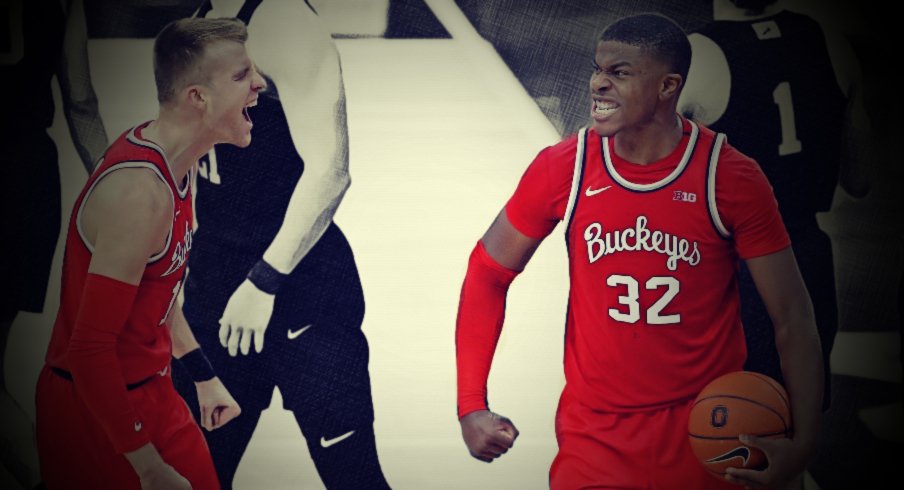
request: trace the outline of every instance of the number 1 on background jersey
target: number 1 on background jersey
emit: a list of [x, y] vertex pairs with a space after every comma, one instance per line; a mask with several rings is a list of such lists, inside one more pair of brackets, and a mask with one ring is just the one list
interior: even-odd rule
[[778, 148], [778, 152], [780, 156], [784, 156], [801, 152], [802, 150], [802, 143], [797, 137], [796, 130], [794, 109], [791, 90], [789, 82], [785, 81], [778, 84], [773, 93], [773, 99], [779, 110], [782, 137], [782, 141]]
[[218, 173], [217, 160], [215, 151], [215, 147], [199, 160], [198, 175], [214, 184], [221, 184], [221, 179]]

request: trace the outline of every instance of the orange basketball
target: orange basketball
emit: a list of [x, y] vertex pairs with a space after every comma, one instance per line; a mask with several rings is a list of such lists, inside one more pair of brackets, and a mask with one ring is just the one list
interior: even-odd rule
[[726, 374], [710, 382], [700, 393], [696, 399], [689, 415], [688, 428], [690, 444], [699, 461], [710, 474], [723, 479], [727, 467], [761, 469], [768, 463], [764, 454], [758, 449], [746, 446], [739, 441], [738, 436], [744, 434], [770, 438], [783, 438], [791, 436], [792, 428], [788, 396], [785, 390], [779, 383], [767, 376], [755, 372], [739, 371]]

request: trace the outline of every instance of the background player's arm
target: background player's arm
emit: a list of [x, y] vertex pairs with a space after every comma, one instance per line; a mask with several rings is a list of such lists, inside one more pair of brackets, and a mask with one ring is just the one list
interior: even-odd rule
[[511, 223], [503, 209], [484, 235], [472, 254], [461, 295], [456, 330], [456, 355], [458, 379], [458, 406], [462, 436], [471, 455], [482, 461], [489, 462], [505, 453], [513, 444], [519, 432], [509, 419], [489, 411], [486, 402], [486, 385], [492, 359], [502, 326], [508, 285], [517, 273], [523, 270], [542, 240], [529, 237], [518, 231]]
[[[261, 31], [252, 31], [249, 37], [261, 68], [270, 75], [278, 88], [294, 145], [304, 161], [305, 170], [292, 195], [281, 227], [263, 258], [282, 274], [291, 272], [319, 239], [329, 225], [349, 184], [345, 98], [338, 53], [329, 33], [312, 11], [300, 2], [275, 3], [270, 11], [265, 3], [259, 9]], [[285, 45], [299, 47], [298, 55], [286, 57]]]
[[840, 33], [834, 32], [823, 27], [827, 48], [839, 86], [847, 97], [847, 103], [843, 133], [844, 143], [839, 172], [839, 184], [849, 195], [859, 198], [865, 196], [870, 187], [868, 165], [877, 156], [870, 154], [871, 145], [869, 139], [871, 124], [863, 100], [862, 74], [859, 63], [852, 47]]
[[[265, 2], [255, 11], [255, 20], [250, 24], [248, 45], [262, 71], [269, 75], [277, 87], [295, 148], [304, 161], [304, 173], [296, 185], [277, 234], [263, 255], [261, 265], [280, 274], [289, 274], [317, 242], [328, 227], [349, 184], [345, 102], [338, 53], [328, 32], [307, 5], [301, 2]], [[252, 340], [256, 351], [260, 352], [264, 345], [264, 334], [272, 314], [274, 298], [246, 280], [238, 288], [229, 300], [221, 320], [220, 339], [231, 355], [248, 354]], [[285, 46], [295, 46], [295, 51], [286, 51]]]
[[145, 169], [123, 169], [112, 173], [100, 181], [82, 207], [82, 228], [87, 239], [94, 247], [89, 268], [89, 283], [100, 275], [108, 286], [98, 289], [86, 286], [67, 355], [76, 390], [110, 437], [115, 449], [122, 451], [141, 479], [143, 488], [189, 488], [188, 482], [163, 460], [138, 424], [132, 427], [137, 415], [128, 398], [116, 351], [116, 342], [127, 317], [148, 259], [164, 247], [172, 218], [172, 198], [168, 189], [153, 173]]
[[57, 76], [60, 87], [63, 110], [74, 146], [88, 173], [92, 172], [96, 161], [100, 158], [108, 145], [105, 129], [98, 110], [98, 101], [91, 82], [87, 48], [87, 29], [84, 8], [82, 0], [71, 0], [68, 6], [63, 51], [57, 71]]
[[688, 36], [692, 51], [692, 57], [687, 79], [684, 83], [678, 102], [678, 113], [707, 125], [711, 125], [721, 117], [727, 108], [730, 94], [730, 73], [727, 60], [721, 48], [710, 38], [696, 32]]
[[[241, 413], [240, 407], [217, 376], [203, 381], [195, 381], [199, 404], [201, 425], [208, 430], [214, 430], [224, 425]], [[193, 334], [182, 309], [180, 302], [176, 301], [167, 320], [173, 343], [173, 356], [178, 360], [188, 353], [201, 348]]]
[[747, 260], [747, 265], [759, 293], [767, 309], [775, 330], [775, 340], [781, 361], [782, 371], [790, 399], [794, 432], [792, 439], [755, 439], [746, 442], [763, 450], [769, 460], [769, 467], [763, 471], [729, 469], [728, 472], [742, 484], [754, 486], [770, 485], [787, 480], [803, 472], [815, 451], [818, 440], [823, 389], [823, 374], [821, 350], [812, 304], [790, 246], [778, 252]]

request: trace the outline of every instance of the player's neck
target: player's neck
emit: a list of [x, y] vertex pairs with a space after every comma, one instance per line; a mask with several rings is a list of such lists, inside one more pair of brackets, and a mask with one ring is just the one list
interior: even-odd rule
[[646, 165], [661, 160], [670, 154], [680, 142], [682, 137], [682, 123], [675, 113], [668, 116], [658, 116], [648, 124], [620, 131], [614, 137], [614, 150], [619, 157], [629, 162], [640, 165]]
[[202, 132], [184, 124], [180, 124], [174, 115], [162, 111], [159, 117], [142, 130], [142, 137], [155, 143], [162, 148], [173, 173], [173, 177], [177, 182], [181, 180], [203, 155], [207, 153], [213, 145], [212, 139], [200, 137]]

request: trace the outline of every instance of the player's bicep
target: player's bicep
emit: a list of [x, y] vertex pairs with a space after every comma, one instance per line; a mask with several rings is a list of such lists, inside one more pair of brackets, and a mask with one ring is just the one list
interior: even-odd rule
[[760, 296], [776, 328], [793, 324], [793, 320], [802, 316], [812, 316], [812, 304], [791, 247], [786, 247], [780, 251], [747, 260], [746, 264]]
[[[266, 29], [252, 30], [249, 34], [249, 49], [262, 70], [269, 76], [276, 86], [288, 124], [293, 143], [305, 162], [305, 174], [309, 177], [318, 176], [322, 179], [343, 180], [348, 165], [344, 152], [347, 130], [339, 55], [327, 30], [304, 4], [291, 6], [277, 3], [270, 10], [260, 13], [264, 16], [256, 25], [267, 25]], [[296, 50], [289, 52], [283, 46], [296, 46]], [[271, 20], [279, 24], [272, 25]]]
[[532, 238], [520, 232], [509, 220], [504, 208], [497, 216], [493, 223], [483, 236], [481, 240], [488, 254], [501, 265], [511, 270], [522, 271], [542, 241], [542, 238]]
[[[138, 284], [149, 258], [162, 250], [166, 243], [172, 214], [172, 198], [166, 194], [164, 184], [146, 170], [129, 170], [123, 169], [113, 173], [103, 179], [85, 203], [82, 215], [83, 229], [88, 230], [87, 237], [93, 249], [89, 272], [102, 275], [132, 284]], [[145, 174], [134, 178], [137, 171]]]

